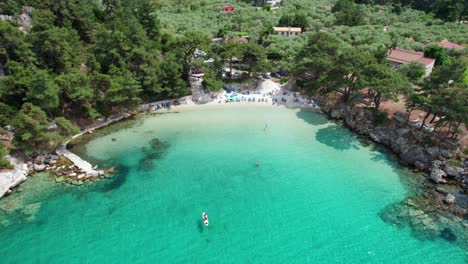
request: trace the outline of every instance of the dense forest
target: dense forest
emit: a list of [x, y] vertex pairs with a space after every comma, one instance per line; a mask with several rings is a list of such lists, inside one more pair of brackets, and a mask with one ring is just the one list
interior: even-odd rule
[[[27, 153], [52, 149], [61, 141], [77, 131], [81, 120], [88, 120], [134, 109], [142, 102], [186, 95], [190, 93], [189, 76], [191, 70], [202, 68], [205, 72], [204, 83], [207, 89], [216, 90], [221, 88], [223, 65], [234, 57], [242, 59], [249, 72], [263, 72], [276, 68], [291, 73], [306, 92], [327, 91], [340, 85], [345, 91], [345, 100], [352, 100], [355, 92], [364, 87], [371, 87], [377, 110], [381, 99], [390, 98], [404, 92], [411, 100], [411, 108], [421, 108], [449, 116], [454, 128], [466, 119], [466, 52], [454, 52], [435, 47], [430, 44], [445, 39], [461, 44], [468, 44], [468, 26], [458, 22], [466, 18], [466, 0], [411, 1], [395, 0], [370, 1], [284, 0], [279, 8], [256, 7], [251, 1], [187, 0], [7, 0], [0, 3], [0, 14], [12, 17], [0, 22], [0, 128], [9, 125], [15, 128], [15, 141], [12, 147]], [[424, 52], [437, 59], [440, 66], [432, 77], [423, 80], [420, 64], [394, 71], [385, 63], [386, 52], [391, 46]], [[306, 32], [297, 38], [287, 38], [273, 34], [273, 26], [299, 26]], [[220, 45], [212, 45], [211, 39], [216, 37], [230, 39], [248, 35], [250, 43], [225, 42]], [[23, 12], [32, 18], [30, 27], [20, 30], [17, 19]], [[221, 12], [221, 7], [228, 4], [236, 6], [233, 13]], [[196, 56], [197, 49], [205, 51], [207, 56], [200, 58]], [[459, 100], [451, 100], [451, 107], [446, 107], [447, 98], [453, 96]], [[215, 62], [209, 66], [202, 62], [209, 57]]]

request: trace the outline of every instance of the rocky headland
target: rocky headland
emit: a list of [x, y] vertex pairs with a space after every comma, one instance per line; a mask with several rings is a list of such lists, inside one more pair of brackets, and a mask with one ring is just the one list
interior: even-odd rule
[[387, 118], [379, 119], [372, 108], [350, 106], [345, 104], [340, 100], [325, 96], [316, 96], [315, 100], [322, 110], [329, 118], [341, 121], [349, 128], [362, 136], [385, 146], [398, 156], [401, 164], [411, 167], [418, 171], [426, 172], [427, 178], [421, 185], [416, 187], [413, 195], [400, 203], [391, 205], [384, 209], [380, 214], [383, 220], [399, 227], [409, 226], [417, 237], [430, 239], [438, 237], [451, 241], [458, 241], [466, 248], [468, 248], [468, 220], [468, 160], [460, 157], [460, 166], [453, 165], [449, 161], [460, 155], [463, 151], [459, 145], [441, 139], [435, 138], [430, 133], [406, 124], [406, 118], [395, 116], [391, 119]]

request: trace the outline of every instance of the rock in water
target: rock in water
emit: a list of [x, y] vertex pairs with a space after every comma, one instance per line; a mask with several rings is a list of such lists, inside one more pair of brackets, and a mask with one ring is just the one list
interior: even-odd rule
[[457, 236], [454, 234], [450, 228], [446, 228], [441, 232], [440, 236], [442, 236], [440, 237], [448, 241], [455, 241], [457, 240]]
[[160, 150], [164, 148], [164, 143], [159, 140], [158, 138], [155, 138], [150, 141], [150, 143], [151, 147], [156, 150]]
[[449, 195], [448, 193], [444, 199], [444, 202], [447, 204], [454, 204], [456, 200], [456, 197], [453, 195], [449, 193]]

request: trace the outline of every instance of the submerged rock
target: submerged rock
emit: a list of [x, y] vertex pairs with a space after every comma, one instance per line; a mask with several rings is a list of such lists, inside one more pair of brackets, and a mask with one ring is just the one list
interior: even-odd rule
[[165, 148], [166, 147], [164, 143], [157, 138], [153, 138], [155, 139], [152, 139], [149, 143], [151, 147], [155, 150], [161, 150]]
[[449, 193], [449, 194], [446, 195], [444, 199], [444, 202], [447, 204], [454, 204], [456, 200], [456, 197], [453, 195]]
[[457, 237], [450, 228], [446, 228], [444, 229], [443, 229], [440, 235], [440, 237], [448, 241], [452, 242], [457, 240]]

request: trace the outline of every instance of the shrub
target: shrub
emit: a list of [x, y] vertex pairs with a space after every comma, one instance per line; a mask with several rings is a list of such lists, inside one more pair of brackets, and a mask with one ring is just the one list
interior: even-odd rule
[[436, 143], [433, 138], [429, 136], [425, 136], [423, 139], [423, 141], [424, 145], [431, 146], [435, 146], [436, 144]]
[[380, 125], [384, 123], [388, 118], [388, 114], [389, 113], [380, 111], [376, 113], [375, 117], [375, 121], [376, 125]]
[[447, 163], [448, 164], [451, 166], [454, 166], [459, 167], [461, 165], [460, 161], [455, 159], [450, 159], [452, 160], [448, 160]]
[[0, 169], [5, 168], [12, 169], [13, 167], [8, 160], [4, 159], [4, 156], [7, 154], [3, 147], [3, 145], [0, 141]]
[[283, 77], [281, 78], [280, 79], [280, 84], [284, 84], [287, 83], [289, 79], [287, 77]]

